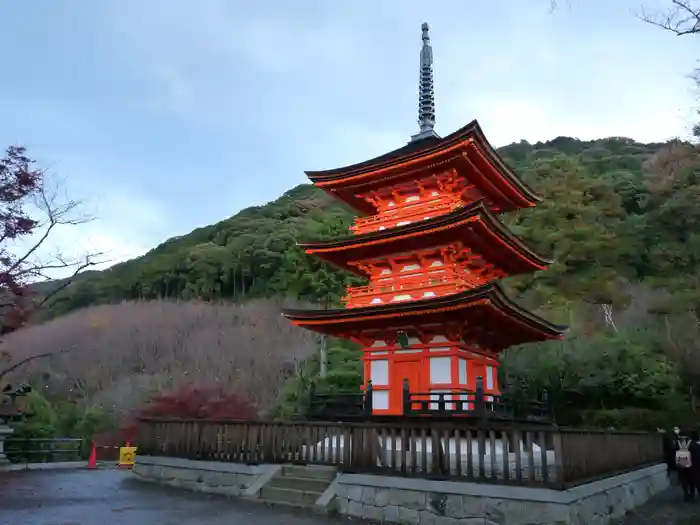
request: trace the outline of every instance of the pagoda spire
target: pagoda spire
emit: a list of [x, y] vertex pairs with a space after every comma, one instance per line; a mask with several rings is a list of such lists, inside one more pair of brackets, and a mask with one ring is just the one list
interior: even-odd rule
[[429, 30], [428, 24], [425, 21], [422, 25], [422, 41], [423, 43], [420, 55], [420, 62], [418, 118], [418, 122], [420, 126], [420, 132], [411, 138], [412, 141], [418, 140], [429, 137], [439, 137], [434, 130], [435, 120], [435, 106], [432, 64], [433, 66], [432, 48], [430, 43]]

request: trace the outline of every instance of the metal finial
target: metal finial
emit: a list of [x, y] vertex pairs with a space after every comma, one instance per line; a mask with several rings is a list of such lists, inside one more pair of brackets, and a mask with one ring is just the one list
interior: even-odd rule
[[420, 56], [419, 98], [419, 108], [418, 122], [420, 126], [420, 132], [412, 137], [412, 141], [432, 136], [438, 137], [434, 130], [435, 120], [435, 107], [432, 63], [433, 65], [432, 49], [430, 41], [428, 24], [424, 22], [421, 27], [422, 31], [422, 39], [423, 43]]

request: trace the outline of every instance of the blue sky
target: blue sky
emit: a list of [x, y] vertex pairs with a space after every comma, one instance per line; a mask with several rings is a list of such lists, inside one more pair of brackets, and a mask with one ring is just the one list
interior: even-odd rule
[[[699, 59], [692, 37], [677, 38], [636, 19], [641, 0], [568, 0], [553, 14], [547, 0], [421, 0], [355, 0], [348, 2], [321, 0], [189, 0], [90, 0], [0, 1], [3, 78], [0, 84], [0, 145], [19, 143], [66, 183], [71, 196], [82, 198], [99, 219], [81, 228], [61, 231], [53, 240], [66, 251], [107, 250], [114, 261], [141, 254], [166, 239], [231, 216], [244, 207], [265, 203], [305, 180], [303, 170], [334, 168], [400, 147], [416, 132], [417, 84], [421, 21], [430, 22], [435, 66], [438, 132], [444, 135], [477, 117], [494, 146], [524, 139], [532, 142], [564, 135], [588, 139], [606, 136], [627, 136], [646, 142], [687, 134], [695, 101], [687, 76]], [[646, 1], [647, 8], [668, 5], [668, 0]]]

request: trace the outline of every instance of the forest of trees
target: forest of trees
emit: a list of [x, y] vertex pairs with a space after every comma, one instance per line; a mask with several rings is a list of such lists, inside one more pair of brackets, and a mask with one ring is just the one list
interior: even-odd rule
[[[290, 293], [302, 298], [320, 301], [327, 295], [336, 302], [348, 278], [304, 256], [295, 247], [296, 241], [346, 236], [354, 214], [311, 185], [299, 185], [277, 200], [264, 206], [248, 208], [229, 219], [170, 240], [140, 258], [117, 265], [104, 272], [91, 272], [82, 276], [46, 314], [52, 316], [88, 306], [125, 300], [163, 299], [242, 300]], [[502, 148], [501, 153], [546, 199], [533, 215], [526, 212], [521, 216], [505, 218], [517, 224], [518, 233], [558, 259], [597, 258], [600, 262], [587, 270], [598, 279], [602, 266], [628, 274], [630, 270], [645, 272], [643, 258], [623, 254], [624, 244], [630, 244], [645, 225], [637, 220], [652, 210], [646, 199], [652, 190], [642, 165], [663, 147], [659, 144], [643, 145], [621, 137], [587, 142], [561, 137], [552, 141], [533, 145], [524, 142]], [[550, 279], [565, 269], [560, 265], [548, 274]], [[540, 220], [551, 221], [549, 229], [537, 227]], [[576, 234], [584, 241], [568, 247], [568, 242], [576, 240]], [[567, 220], [567, 212], [577, 212], [575, 220]], [[561, 244], [557, 239], [563, 232], [568, 235]], [[582, 261], [571, 261], [568, 265], [573, 268]]]
[[[550, 319], [571, 326], [565, 341], [511, 348], [504, 357], [503, 371], [527, 378], [532, 388], [549, 388], [560, 421], [608, 426], [648, 427], [694, 417], [697, 381], [700, 376], [699, 349], [700, 262], [699, 171], [697, 150], [691, 143], [641, 144], [621, 137], [587, 142], [561, 137], [533, 145], [523, 142], [502, 148], [501, 153], [545, 199], [538, 207], [502, 217], [512, 229], [541, 252], [557, 259], [550, 269], [535, 275], [508, 279], [504, 282], [511, 297]], [[56, 318], [8, 336], [4, 342], [18, 360], [32, 352], [56, 352], [50, 358], [33, 361], [20, 370], [50, 398], [70, 399], [117, 417], [143, 404], [153, 393], [192, 384], [204, 387], [224, 386], [263, 413], [291, 417], [308, 382], [318, 379], [317, 339], [312, 334], [291, 328], [279, 314], [280, 299], [337, 306], [350, 277], [302, 254], [295, 246], [296, 240], [345, 236], [353, 215], [317, 189], [304, 184], [269, 205], [247, 209], [228, 220], [169, 241], [140, 258], [101, 272], [91, 272], [72, 282], [45, 315]], [[358, 350], [348, 343], [330, 341], [328, 374], [319, 387], [352, 390], [358, 388], [362, 377]]]

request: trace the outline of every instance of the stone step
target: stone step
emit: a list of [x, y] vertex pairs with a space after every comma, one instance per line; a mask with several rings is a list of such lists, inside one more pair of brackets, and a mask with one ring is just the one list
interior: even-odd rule
[[261, 489], [260, 498], [265, 501], [271, 503], [278, 503], [304, 507], [313, 507], [316, 501], [320, 496], [321, 492], [306, 491], [287, 488], [265, 486]]
[[294, 465], [285, 465], [282, 470], [282, 477], [290, 477], [325, 480], [329, 482], [333, 481], [335, 479], [337, 472], [335, 468], [331, 467]]
[[269, 487], [284, 488], [297, 489], [295, 490], [323, 493], [330, 485], [331, 481], [324, 479], [319, 479], [304, 477], [296, 477], [283, 475], [274, 477], [265, 485]]

